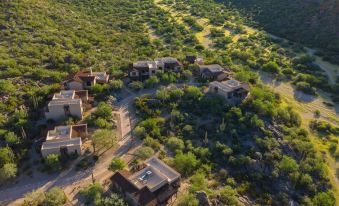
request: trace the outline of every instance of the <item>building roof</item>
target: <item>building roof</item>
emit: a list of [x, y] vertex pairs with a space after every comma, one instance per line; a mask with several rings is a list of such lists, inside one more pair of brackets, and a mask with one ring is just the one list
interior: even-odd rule
[[145, 187], [146, 187], [151, 191], [153, 192], [160, 187], [166, 184], [167, 183], [167, 179], [166, 178], [162, 173], [151, 166], [148, 166], [129, 177], [129, 180], [140, 190]]
[[75, 95], [75, 91], [73, 90], [63, 90], [58, 93], [55, 93], [53, 97], [53, 100], [57, 100], [62, 99], [62, 100], [69, 99], [74, 99]]
[[179, 62], [176, 58], [170, 57], [164, 57], [160, 58], [156, 58], [155, 61], [157, 63], [172, 64], [174, 64], [178, 66], [182, 65], [181, 62]]
[[224, 68], [222, 67], [218, 64], [213, 64], [209, 65], [199, 65], [200, 71], [200, 72], [204, 72], [207, 71], [213, 73], [219, 73], [224, 71]]
[[50, 106], [57, 105], [66, 105], [77, 104], [81, 104], [81, 99], [68, 99], [64, 100], [54, 100], [50, 101], [48, 105]]
[[106, 72], [92, 72], [93, 75], [96, 76], [97, 80], [100, 81], [108, 81], [106, 80], [110, 77], [109, 76]]
[[66, 139], [61, 141], [49, 142], [43, 142], [42, 146], [42, 150], [47, 149], [59, 148], [65, 146], [81, 145], [81, 138], [79, 137], [80, 138], [76, 138]]
[[171, 183], [179, 178], [180, 178], [180, 174], [173, 169], [157, 158], [156, 157], [152, 157], [144, 162], [147, 166], [145, 168], [130, 176], [129, 179], [136, 187], [140, 189], [144, 187], [146, 187], [152, 192], [153, 192], [158, 189], [162, 186], [168, 183]]
[[152, 157], [145, 161], [145, 164], [152, 167], [161, 172], [161, 173], [165, 178], [166, 176], [167, 181], [170, 183], [180, 178], [180, 174], [172, 168], [170, 167], [162, 161], [155, 157]]
[[77, 76], [74, 78], [75, 80], [79, 79], [84, 82], [90, 82], [88, 81], [92, 82], [98, 77], [94, 76]]
[[247, 91], [249, 90], [249, 86], [248, 84], [244, 84], [236, 80], [232, 79], [230, 80], [224, 81], [222, 82], [214, 81], [210, 83], [210, 85], [215, 86], [222, 90], [226, 92], [230, 92], [241, 88], [247, 90]]
[[76, 95], [75, 96], [76, 92], [73, 90], [64, 90], [57, 93], [55, 93], [52, 99], [49, 103], [48, 105], [50, 106], [52, 105], [56, 105], [73, 104], [79, 104], [81, 103], [81, 99]]
[[151, 69], [153, 68], [157, 68], [157, 66], [155, 61], [138, 61], [134, 63], [133, 64], [133, 68], [137, 69], [140, 68], [147, 68]]
[[82, 133], [86, 133], [87, 135], [87, 126], [86, 124], [82, 124], [80, 125], [76, 125], [56, 126], [53, 130], [49, 130], [46, 137], [46, 141], [43, 143], [42, 148], [43, 149], [59, 148], [63, 146], [77, 145], [81, 145], [81, 137]]
[[71, 138], [72, 126], [58, 126], [53, 129], [55, 130], [49, 130], [47, 134], [46, 141], [55, 140], [65, 139], [69, 139]]
[[79, 82], [84, 82], [91, 81], [91, 82], [95, 80], [96, 79], [100, 81], [107, 81], [109, 77], [109, 75], [105, 72], [93, 72], [90, 70], [88, 71], [80, 71], [76, 73], [72, 74], [68, 76], [66, 82], [76, 81]]
[[131, 194], [139, 204], [143, 205], [152, 206], [156, 206], [158, 202], [158, 199], [162, 201], [169, 195], [173, 195], [174, 191], [170, 190], [169, 184], [180, 178], [180, 174], [160, 160], [154, 156], [150, 158], [143, 163], [147, 166], [146, 167], [132, 175], [125, 170], [116, 172], [112, 177], [112, 181], [119, 185], [123, 191]]

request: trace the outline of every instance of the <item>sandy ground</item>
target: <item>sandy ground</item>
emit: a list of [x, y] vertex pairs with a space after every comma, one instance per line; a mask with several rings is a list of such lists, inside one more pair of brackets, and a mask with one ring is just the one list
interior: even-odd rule
[[195, 16], [193, 16], [189, 13], [186, 13], [182, 11], [177, 11], [164, 3], [163, 5], [161, 0], [154, 0], [155, 4], [159, 7], [168, 12], [177, 23], [185, 26], [186, 29], [191, 30], [189, 26], [183, 22], [183, 17], [188, 16], [189, 16], [196, 20], [197, 23], [204, 28], [203, 31], [202, 31], [195, 33], [196, 36], [200, 44], [204, 46], [206, 48], [213, 49], [213, 43], [210, 37], [211, 30], [212, 28], [221, 30], [224, 32], [225, 36], [228, 36], [232, 38], [233, 42], [237, 42], [238, 40], [242, 35], [253, 34], [257, 31], [256, 30], [250, 27], [246, 26], [244, 26], [244, 28], [247, 34], [233, 34], [231, 30], [226, 28], [222, 26], [216, 26], [209, 24], [209, 20], [205, 18], [199, 18]]
[[[278, 82], [273, 79], [273, 77], [266, 73], [261, 73], [260, 75], [261, 79], [264, 83], [272, 88], [272, 90], [280, 94], [282, 98], [293, 105], [301, 114], [304, 120], [315, 119], [314, 112], [318, 109], [321, 113], [321, 118], [334, 124], [339, 125], [339, 105], [334, 103], [330, 100], [329, 96], [324, 93], [320, 93], [320, 95], [316, 97], [314, 96], [305, 94], [301, 92], [295, 90], [290, 83], [282, 82]], [[333, 103], [334, 107], [327, 106], [323, 103], [326, 102]]]

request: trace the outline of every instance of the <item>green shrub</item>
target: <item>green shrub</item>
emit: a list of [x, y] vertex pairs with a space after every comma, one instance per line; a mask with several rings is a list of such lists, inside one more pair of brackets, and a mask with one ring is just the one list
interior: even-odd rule
[[206, 175], [204, 173], [200, 172], [199, 172], [195, 174], [190, 178], [191, 185], [190, 192], [193, 193], [197, 192], [198, 191], [203, 191], [207, 192], [207, 184]]
[[135, 152], [135, 156], [140, 159], [144, 160], [150, 157], [154, 154], [154, 150], [150, 147], [144, 146], [140, 148]]
[[45, 159], [44, 161], [47, 168], [51, 171], [57, 171], [61, 169], [61, 163], [60, 165], [59, 155], [55, 154], [49, 154]]
[[99, 117], [103, 118], [107, 120], [111, 120], [113, 112], [112, 109], [112, 107], [108, 104], [104, 102], [100, 102], [98, 106], [97, 107], [96, 112], [95, 110], [94, 114], [98, 119]]
[[143, 83], [139, 81], [135, 81], [131, 82], [128, 86], [132, 89], [137, 91], [143, 88]]
[[175, 152], [179, 152], [183, 150], [185, 147], [183, 140], [180, 139], [176, 137], [172, 137], [168, 138], [167, 142], [167, 146], [173, 151]]
[[85, 199], [87, 204], [93, 204], [97, 206], [99, 206], [100, 205], [102, 200], [101, 201], [103, 190], [102, 186], [98, 183], [97, 182], [90, 185], [84, 189], [80, 191], [80, 193]]
[[262, 69], [264, 69], [262, 70], [270, 73], [278, 74], [280, 71], [279, 65], [275, 62], [271, 62], [273, 61], [269, 62], [263, 65]]
[[193, 194], [187, 193], [181, 196], [177, 205], [180, 206], [198, 206], [199, 204], [199, 202]]
[[160, 141], [147, 136], [144, 140], [144, 143], [145, 145], [150, 147], [156, 151], [158, 151], [161, 147], [161, 143], [159, 142]]
[[200, 162], [199, 161], [196, 157], [195, 155], [190, 152], [189, 152], [185, 154], [181, 153], [176, 154], [173, 160], [173, 166], [177, 169], [180, 174], [184, 176], [188, 176], [192, 174], [199, 165]]
[[16, 177], [17, 173], [17, 168], [16, 164], [11, 163], [7, 163], [3, 165], [0, 169], [0, 183], [6, 182], [5, 181], [10, 179]]
[[120, 170], [124, 169], [126, 165], [125, 161], [119, 158], [113, 158], [109, 166], [109, 169], [114, 172], [114, 171], [119, 170]]
[[55, 187], [49, 190], [49, 191], [45, 193], [45, 198], [42, 204], [42, 205], [55, 206], [62, 206], [66, 204], [67, 198], [64, 192], [61, 188], [57, 187]]
[[316, 93], [316, 89], [309, 84], [310, 83], [304, 82], [297, 82], [296, 85], [296, 89], [303, 92], [307, 94], [315, 95]]
[[117, 80], [112, 80], [109, 82], [110, 86], [110, 87], [113, 91], [117, 91], [122, 89], [123, 87], [123, 81], [119, 79], [115, 79]]

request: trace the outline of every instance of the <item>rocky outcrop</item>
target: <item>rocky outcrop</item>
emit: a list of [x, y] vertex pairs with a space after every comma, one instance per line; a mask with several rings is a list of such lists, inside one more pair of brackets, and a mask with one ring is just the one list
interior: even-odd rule
[[208, 196], [205, 191], [197, 191], [195, 194], [195, 195], [199, 202], [199, 206], [210, 206], [212, 205], [208, 197]]

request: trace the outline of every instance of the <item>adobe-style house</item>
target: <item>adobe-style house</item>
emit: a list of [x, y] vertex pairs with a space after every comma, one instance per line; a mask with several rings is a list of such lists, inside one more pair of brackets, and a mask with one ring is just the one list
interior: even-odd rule
[[46, 138], [46, 141], [42, 143], [41, 152], [43, 157], [47, 157], [50, 154], [64, 155], [73, 154], [81, 154], [81, 152], [82, 138], [86, 138], [87, 134], [87, 127], [86, 123], [81, 125], [58, 126], [52, 130], [48, 131]]
[[144, 162], [144, 168], [133, 174], [128, 171], [124, 170], [116, 172], [111, 178], [113, 187], [113, 189], [123, 194], [125, 198], [131, 201], [133, 205], [140, 206], [158, 206], [165, 205], [170, 200], [172, 196], [176, 194], [180, 185], [180, 181], [181, 177], [180, 174], [160, 160], [156, 157], [152, 157]]
[[229, 79], [230, 73], [230, 71], [225, 69], [219, 65], [217, 64], [212, 64], [210, 65], [199, 65], [199, 69], [201, 77], [212, 81], [216, 80], [217, 81], [222, 81], [228, 79]]
[[135, 80], [142, 81], [149, 78], [151, 76], [156, 75], [157, 72], [161, 72], [162, 70], [159, 68], [158, 67], [155, 61], [139, 61], [130, 65], [129, 76], [131, 80]]
[[242, 83], [236, 80], [232, 79], [233, 80], [229, 80], [222, 82], [214, 81], [209, 84], [208, 92], [214, 93], [223, 96], [229, 104], [234, 105], [241, 103], [249, 94], [249, 84], [245, 83]]
[[157, 65], [158, 68], [161, 69], [166, 72], [180, 72], [183, 68], [183, 67], [182, 63], [175, 58], [171, 57], [164, 57], [162, 58], [156, 58], [155, 61]]
[[55, 93], [52, 99], [48, 104], [47, 106], [47, 110], [45, 114], [46, 119], [51, 119], [57, 121], [71, 116], [76, 117], [80, 119], [82, 119], [83, 109], [83, 102], [87, 102], [88, 98], [88, 91], [86, 90], [77, 91], [73, 90], [64, 90], [57, 93]]
[[134, 63], [129, 65], [129, 77], [132, 81], [133, 80], [143, 81], [154, 75], [155, 75], [159, 72], [180, 72], [183, 68], [183, 64], [176, 59], [171, 57], [165, 57], [163, 58], [158, 58], [153, 61], [138, 61]]
[[88, 89], [95, 85], [97, 83], [107, 83], [109, 79], [109, 75], [105, 72], [92, 72], [92, 70], [88, 71], [80, 71], [70, 76], [64, 83], [64, 85], [65, 89], [74, 90], [81, 90]]

